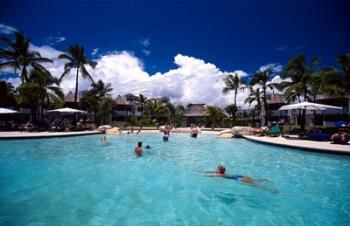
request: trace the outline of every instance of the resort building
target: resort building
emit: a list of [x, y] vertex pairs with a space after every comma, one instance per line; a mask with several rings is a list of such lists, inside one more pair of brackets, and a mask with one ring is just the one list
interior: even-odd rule
[[140, 117], [141, 114], [140, 107], [137, 101], [137, 96], [136, 96], [132, 94], [127, 94], [122, 96], [120, 95], [119, 94], [115, 100], [114, 111], [115, 114], [112, 116], [113, 121], [126, 121], [131, 118]]
[[204, 104], [189, 104], [185, 110], [184, 114], [182, 115], [185, 117], [186, 121], [186, 125], [189, 126], [193, 123], [197, 125], [206, 125], [207, 123], [207, 119], [208, 117], [206, 111], [206, 105]]

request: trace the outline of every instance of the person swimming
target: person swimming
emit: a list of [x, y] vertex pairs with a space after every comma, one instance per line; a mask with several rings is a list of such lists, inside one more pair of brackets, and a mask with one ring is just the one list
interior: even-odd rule
[[143, 152], [142, 147], [142, 142], [138, 142], [137, 146], [135, 147], [134, 151], [137, 156], [141, 156], [142, 154], [142, 150]]
[[100, 139], [101, 144], [106, 145], [110, 143], [106, 140], [106, 136], [102, 137]]
[[279, 192], [275, 189], [272, 189], [261, 185], [260, 182], [271, 182], [270, 180], [266, 179], [254, 179], [248, 176], [239, 175], [239, 174], [234, 175], [230, 175], [225, 173], [226, 171], [225, 167], [222, 165], [218, 165], [217, 168], [217, 170], [215, 171], [204, 172], [206, 177], [221, 177], [227, 179], [236, 180], [243, 183], [268, 191], [275, 194]]
[[207, 177], [222, 177], [228, 179], [237, 180], [241, 181], [245, 183], [254, 183], [255, 180], [250, 177], [246, 176], [238, 175], [230, 175], [225, 173], [226, 170], [224, 166], [222, 165], [218, 165], [216, 171], [213, 171], [205, 172]]
[[151, 146], [150, 145], [146, 145], [145, 148], [146, 149], [151, 149]]

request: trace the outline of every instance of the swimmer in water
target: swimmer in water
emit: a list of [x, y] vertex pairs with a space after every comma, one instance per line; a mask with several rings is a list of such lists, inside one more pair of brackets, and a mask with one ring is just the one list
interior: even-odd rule
[[216, 171], [206, 172], [204, 172], [206, 177], [221, 177], [227, 179], [236, 180], [240, 182], [244, 183], [248, 185], [254, 186], [271, 192], [275, 194], [279, 192], [275, 189], [272, 189], [272, 190], [259, 185], [259, 182], [271, 182], [270, 180], [264, 179], [254, 179], [250, 177], [241, 175], [230, 175], [225, 173], [226, 170], [224, 166], [222, 165], [218, 165]]
[[141, 156], [142, 154], [142, 150], [143, 152], [142, 147], [142, 142], [138, 142], [137, 146], [135, 147], [134, 151], [137, 156]]

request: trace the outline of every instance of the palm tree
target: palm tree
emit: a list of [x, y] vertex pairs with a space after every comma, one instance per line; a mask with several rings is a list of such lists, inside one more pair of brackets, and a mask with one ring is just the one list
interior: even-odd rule
[[99, 101], [98, 106], [97, 116], [102, 119], [103, 124], [106, 124], [106, 117], [113, 112], [113, 99], [109, 97], [104, 97]]
[[221, 120], [224, 116], [223, 112], [222, 111], [219, 107], [213, 105], [211, 106], [207, 106], [206, 109], [206, 114], [208, 115], [209, 121], [210, 119], [212, 129], [214, 129], [215, 128], [218, 121], [222, 121]]
[[268, 80], [269, 80], [271, 76], [273, 71], [270, 69], [263, 71], [259, 71], [254, 74], [251, 81], [250, 80], [250, 85], [252, 86], [256, 85], [260, 85], [262, 89], [262, 100], [265, 114], [264, 115], [264, 125], [267, 125], [267, 119], [268, 121], [267, 112], [267, 100], [266, 96], [267, 88], [271, 88], [272, 87], [268, 85]]
[[32, 120], [36, 122], [37, 117], [37, 110], [40, 105], [40, 85], [34, 82], [29, 81], [24, 83], [23, 83], [18, 87], [17, 88], [18, 95], [17, 96], [17, 103], [21, 106], [27, 107], [31, 109]]
[[[315, 67], [318, 65], [319, 61], [316, 57], [312, 59], [311, 63], [308, 66], [304, 55], [298, 55], [292, 59], [288, 64], [283, 74], [282, 78], [286, 79], [290, 79], [290, 81], [284, 81], [279, 84], [279, 88], [284, 90], [285, 97], [289, 102], [297, 100], [300, 102], [302, 97], [306, 101], [311, 100], [310, 96], [312, 95], [312, 78], [315, 71]], [[306, 110], [302, 110], [301, 126], [301, 130], [305, 130], [305, 122]]]
[[98, 99], [101, 99], [106, 97], [110, 97], [111, 96], [110, 92], [114, 89], [111, 87], [111, 83], [109, 83], [105, 84], [102, 80], [98, 80], [95, 84], [94, 82], [91, 86], [93, 88], [91, 89], [94, 94], [96, 95]]
[[[337, 61], [341, 68], [339, 71], [339, 73], [343, 81], [343, 85], [345, 86], [345, 93], [347, 100], [348, 104], [346, 105], [350, 106], [350, 66], [350, 54], [343, 54], [339, 56], [338, 55]], [[348, 114], [350, 114], [350, 110], [348, 106]]]
[[344, 82], [335, 68], [326, 68], [324, 69], [323, 69], [318, 72], [312, 74], [311, 84], [311, 88], [314, 102], [316, 99], [316, 95], [320, 94], [324, 94], [330, 96], [343, 96], [345, 93], [345, 89]]
[[235, 116], [237, 111], [238, 110], [236, 105], [234, 104], [229, 104], [231, 105], [227, 105], [225, 108], [225, 112], [230, 115], [233, 121], [235, 120]]
[[262, 94], [259, 87], [255, 89], [252, 87], [250, 87], [250, 92], [249, 96], [245, 99], [245, 103], [249, 103], [250, 107], [253, 102], [256, 102], [256, 112], [259, 118], [260, 118], [261, 110], [261, 104]]
[[40, 63], [50, 63], [54, 62], [50, 59], [42, 57], [40, 53], [35, 51], [30, 51], [30, 40], [24, 36], [24, 34], [19, 32], [15, 32], [15, 39], [16, 40], [12, 41], [6, 37], [2, 37], [1, 40], [8, 45], [8, 48], [0, 48], [0, 59], [3, 59], [0, 64], [0, 69], [5, 68], [10, 68], [14, 69], [15, 73], [19, 70], [21, 71], [20, 77], [22, 82], [28, 82], [29, 78], [28, 77], [28, 69], [31, 68], [37, 69], [47, 73], [47, 69]]
[[139, 94], [138, 98], [137, 99], [137, 103], [139, 104], [140, 108], [141, 115], [140, 116], [139, 128], [141, 131], [142, 125], [142, 120], [145, 107], [145, 104], [146, 106], [148, 100], [147, 99], [143, 94]]
[[170, 114], [170, 112], [168, 108], [167, 108], [165, 104], [158, 102], [160, 101], [154, 100], [150, 100], [152, 101], [148, 101], [146, 106], [146, 110], [151, 117], [151, 118], [156, 119], [158, 123], [159, 123], [162, 118], [168, 118]]
[[339, 65], [341, 66], [340, 74], [343, 79], [345, 87], [346, 94], [349, 95], [350, 95], [350, 54], [345, 54], [338, 56], [337, 60]]
[[89, 79], [93, 84], [95, 82], [94, 81], [92, 77], [85, 67], [85, 65], [89, 65], [93, 68], [95, 67], [97, 63], [91, 60], [87, 59], [84, 52], [84, 47], [79, 45], [71, 45], [68, 49], [68, 54], [63, 54], [59, 55], [59, 59], [64, 59], [69, 61], [65, 64], [64, 71], [60, 78], [60, 82], [67, 74], [69, 74], [72, 68], [76, 69], [76, 76], [75, 99], [75, 103], [77, 103], [78, 87], [78, 85], [79, 71], [82, 76], [85, 80], [85, 78]]
[[13, 85], [3, 80], [1, 80], [0, 83], [0, 97], [1, 95], [0, 102], [0, 106], [3, 107], [14, 107], [16, 103], [15, 95], [16, 93]]
[[40, 70], [36, 69], [35, 69], [33, 70], [32, 70], [29, 77], [29, 81], [34, 83], [38, 85], [39, 87], [39, 97], [41, 110], [40, 111], [40, 119], [42, 119], [43, 113], [43, 108], [46, 106], [50, 106], [51, 102], [54, 103], [63, 103], [64, 98], [64, 94], [59, 86], [59, 82], [58, 79], [54, 78], [50, 73], [46, 73]]
[[236, 101], [238, 90], [239, 89], [241, 85], [241, 81], [236, 72], [234, 75], [230, 74], [224, 79], [225, 85], [225, 86], [222, 91], [223, 91], [224, 94], [226, 94], [231, 91], [234, 91], [234, 104], [236, 107]]

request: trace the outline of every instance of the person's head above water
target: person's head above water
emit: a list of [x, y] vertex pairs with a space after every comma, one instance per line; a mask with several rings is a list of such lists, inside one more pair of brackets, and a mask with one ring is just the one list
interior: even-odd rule
[[142, 142], [140, 140], [137, 145], [139, 146], [137, 147], [142, 147]]
[[222, 165], [218, 165], [217, 167], [217, 171], [216, 172], [220, 174], [224, 174], [225, 172], [225, 167]]
[[151, 148], [150, 145], [145, 145], [147, 146], [144, 148], [149, 149]]

